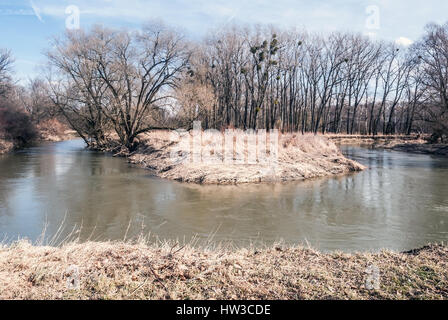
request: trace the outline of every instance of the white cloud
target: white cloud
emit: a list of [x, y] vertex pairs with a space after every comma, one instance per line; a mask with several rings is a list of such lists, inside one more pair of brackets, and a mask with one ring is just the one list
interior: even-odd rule
[[413, 44], [413, 41], [411, 39], [404, 37], [400, 37], [396, 39], [395, 42], [397, 45], [401, 45], [406, 47], [409, 46]]
[[[46, 0], [27, 0], [35, 2], [35, 7], [39, 6], [39, 13], [42, 17], [51, 16], [58, 18], [65, 18], [65, 6], [72, 2], [80, 8], [82, 23], [109, 21], [116, 24], [137, 23], [152, 19], [160, 19], [169, 24], [185, 28], [198, 35], [202, 34], [211, 27], [215, 27], [227, 22], [272, 24], [283, 27], [305, 27], [310, 31], [326, 32], [335, 30], [342, 31], [351, 31], [363, 33], [373, 31], [364, 27], [370, 16], [366, 12], [367, 5], [358, 0], [340, 0], [336, 1], [326, 0], [315, 1], [299, 0], [249, 0], [245, 1], [237, 0], [125, 0], [78, 0], [74, 1]], [[409, 39], [400, 36], [404, 34], [413, 39], [419, 38], [425, 24], [432, 21], [445, 21], [448, 8], [448, 1], [436, 0], [427, 0], [423, 3], [418, 0], [375, 0], [380, 20], [380, 29], [374, 31], [379, 39], [393, 40], [397, 39], [398, 43], [404, 45], [410, 45]]]

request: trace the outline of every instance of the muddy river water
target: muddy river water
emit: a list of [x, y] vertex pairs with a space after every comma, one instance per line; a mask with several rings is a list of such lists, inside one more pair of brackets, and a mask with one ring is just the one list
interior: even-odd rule
[[238, 246], [270, 244], [278, 240], [291, 244], [307, 244], [322, 250], [354, 251], [387, 248], [398, 250], [412, 249], [433, 242], [448, 241], [448, 158], [347, 146], [341, 147], [345, 155], [368, 166], [366, 171], [352, 175], [294, 183], [229, 186], [207, 186], [183, 184], [152, 177], [148, 171], [130, 166], [124, 159], [85, 150], [81, 139], [56, 143], [46, 143], [8, 155], [0, 156], [0, 235], [5, 243], [19, 238], [40, 239], [44, 229], [46, 242], [55, 235], [53, 243], [63, 240], [69, 234], [82, 240], [130, 239], [142, 233], [153, 241], [157, 239], [170, 239], [200, 244], [210, 242], [230, 242]]

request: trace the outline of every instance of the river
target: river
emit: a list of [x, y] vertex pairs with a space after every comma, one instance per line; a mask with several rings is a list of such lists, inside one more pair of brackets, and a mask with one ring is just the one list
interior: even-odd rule
[[366, 171], [351, 175], [293, 183], [228, 186], [210, 186], [183, 184], [153, 177], [145, 170], [131, 166], [124, 159], [86, 150], [81, 139], [56, 143], [46, 143], [11, 154], [0, 156], [0, 234], [7, 243], [23, 237], [35, 241], [44, 237], [45, 241], [57, 244], [68, 235], [83, 240], [117, 240], [134, 238], [141, 233], [151, 241], [168, 239], [199, 244], [228, 242], [238, 246], [271, 244], [280, 241], [290, 244], [305, 244], [324, 251], [375, 251], [383, 248], [405, 250], [419, 247], [431, 242], [448, 241], [448, 158], [347, 146], [341, 147], [345, 155], [368, 166]]

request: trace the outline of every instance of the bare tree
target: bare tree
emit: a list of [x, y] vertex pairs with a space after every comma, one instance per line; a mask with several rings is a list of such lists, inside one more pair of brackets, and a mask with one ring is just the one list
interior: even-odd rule
[[136, 149], [135, 139], [138, 135], [152, 129], [150, 122], [152, 111], [162, 108], [171, 96], [171, 89], [175, 88], [182, 72], [188, 66], [189, 54], [188, 45], [180, 35], [164, 25], [147, 25], [141, 32], [116, 31], [97, 26], [88, 32], [70, 32], [62, 39], [55, 40], [55, 48], [47, 54], [53, 73], [49, 80], [52, 91], [53, 102], [58, 105], [69, 122], [91, 146], [101, 147], [107, 144], [106, 134], [110, 126], [119, 137], [121, 144], [130, 150]]
[[188, 45], [179, 34], [162, 25], [151, 24], [144, 27], [143, 31], [136, 34], [131, 34], [123, 32], [116, 34], [107, 48], [108, 52], [100, 52], [98, 59], [98, 71], [100, 79], [105, 83], [110, 101], [103, 109], [104, 113], [113, 124], [122, 144], [131, 151], [137, 146], [134, 144], [136, 136], [154, 128], [147, 123], [151, 110], [163, 108], [172, 97], [171, 90], [176, 87], [182, 72], [187, 68], [190, 54]]
[[107, 96], [106, 85], [100, 78], [98, 71], [97, 51], [104, 47], [114, 37], [114, 33], [96, 28], [89, 34], [82, 31], [76, 32], [67, 32], [64, 37], [54, 39], [53, 49], [47, 53], [49, 64], [49, 71], [47, 77], [51, 101], [56, 105], [72, 127], [86, 142], [91, 147], [100, 147], [106, 144], [105, 132], [107, 128], [107, 120], [103, 112], [103, 107], [109, 100]]
[[206, 128], [278, 128], [284, 131], [384, 134], [427, 132], [446, 129], [448, 110], [448, 26], [428, 25], [424, 38], [410, 49], [388, 42], [378, 42], [359, 34], [333, 32], [326, 35], [257, 26], [233, 26], [213, 32], [201, 43], [188, 43], [174, 30], [159, 24], [151, 24], [136, 32], [95, 27], [86, 32], [71, 32], [56, 41], [48, 56], [52, 72], [48, 82], [52, 100], [79, 134], [93, 147], [103, 147], [109, 145], [111, 132], [117, 135], [121, 146], [133, 151], [138, 143], [138, 135], [168, 123], [189, 127], [192, 120], [201, 120]]
[[422, 39], [413, 48], [415, 54], [423, 63], [422, 69], [424, 75], [422, 81], [426, 88], [426, 94], [428, 99], [428, 103], [425, 109], [426, 115], [425, 120], [431, 123], [434, 130], [436, 140], [443, 134], [448, 134], [448, 23], [444, 25], [431, 24], [426, 27], [425, 34]]
[[12, 78], [11, 74], [12, 70], [11, 70], [14, 60], [12, 57], [11, 52], [5, 49], [0, 49], [0, 95], [3, 95], [11, 88], [12, 84]]
[[52, 102], [48, 94], [49, 90], [48, 86], [45, 80], [40, 78], [36, 78], [34, 79], [30, 79], [27, 87], [24, 87], [24, 89], [20, 96], [23, 105], [26, 111], [29, 115], [31, 119], [35, 124], [39, 124], [43, 121], [54, 118], [59, 114], [58, 110]]

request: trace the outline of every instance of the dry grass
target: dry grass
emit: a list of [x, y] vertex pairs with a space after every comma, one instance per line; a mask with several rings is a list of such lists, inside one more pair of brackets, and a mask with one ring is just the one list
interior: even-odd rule
[[[140, 148], [129, 157], [130, 162], [151, 170], [159, 177], [185, 182], [209, 184], [232, 184], [270, 182], [280, 182], [307, 179], [348, 173], [363, 170], [363, 166], [356, 162], [345, 158], [333, 142], [324, 137], [307, 134], [287, 134], [279, 136], [278, 151], [278, 157], [276, 161], [267, 163], [258, 160], [253, 163], [248, 163], [248, 155], [247, 148], [239, 148], [243, 144], [251, 145], [242, 139], [234, 139], [233, 160], [243, 162], [242, 164], [231, 163], [220, 161], [213, 163], [196, 162], [192, 161], [192, 151], [191, 144], [183, 146], [178, 153], [190, 160], [175, 163], [170, 159], [170, 154], [173, 144], [169, 137], [170, 133], [165, 131], [155, 131], [140, 137]], [[209, 147], [211, 154], [219, 159], [225, 159], [223, 149], [225, 144], [212, 135], [202, 137], [202, 145]]]
[[[142, 240], [134, 243], [110, 242], [67, 243], [60, 247], [36, 246], [24, 241], [0, 247], [0, 299], [7, 299], [444, 299], [448, 298], [448, 247], [441, 245], [431, 245], [421, 249], [406, 253], [389, 252], [353, 254], [336, 253], [324, 254], [312, 249], [300, 247], [287, 247], [279, 245], [263, 249], [248, 248], [236, 249], [222, 247], [208, 248], [198, 248], [170, 244], [148, 245]], [[379, 288], [369, 290], [365, 283], [369, 276], [367, 271], [374, 264], [379, 270]]]
[[50, 119], [45, 121], [38, 124], [37, 127], [39, 134], [39, 138], [40, 140], [56, 142], [72, 139], [76, 136], [76, 131], [70, 130], [68, 126], [62, 123], [56, 119]]

